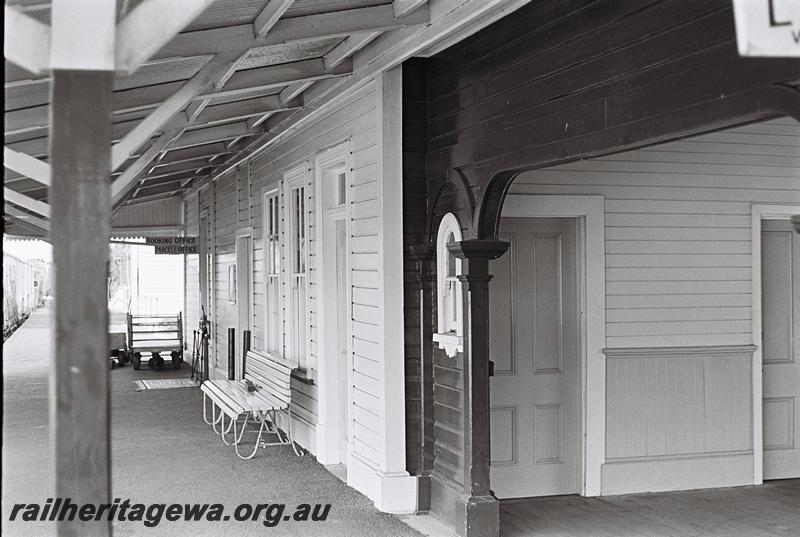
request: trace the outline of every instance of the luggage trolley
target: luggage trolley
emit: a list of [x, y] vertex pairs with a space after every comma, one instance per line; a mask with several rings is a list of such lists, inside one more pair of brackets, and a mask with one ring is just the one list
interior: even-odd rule
[[126, 332], [111, 331], [109, 334], [109, 341], [111, 366], [112, 370], [118, 366], [124, 366], [128, 355], [128, 351], [126, 341]]
[[143, 353], [148, 353], [152, 356], [148, 361], [148, 366], [152, 369], [163, 369], [165, 362], [162, 353], [170, 353], [173, 369], [179, 369], [183, 358], [183, 337], [181, 312], [176, 315], [136, 315], [128, 314], [127, 318], [129, 350], [135, 371], [140, 369]]

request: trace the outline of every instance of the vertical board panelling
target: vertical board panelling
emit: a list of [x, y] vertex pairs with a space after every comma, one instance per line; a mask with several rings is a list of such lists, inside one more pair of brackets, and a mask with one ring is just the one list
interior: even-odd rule
[[607, 347], [664, 346], [749, 344], [751, 339], [751, 280], [750, 207], [752, 203], [800, 203], [800, 124], [790, 119], [778, 119], [642, 149], [523, 173], [512, 184], [510, 194], [600, 194], [606, 197]]
[[164, 199], [142, 203], [138, 203], [122, 206], [118, 210], [112, 217], [112, 227], [122, 228], [127, 227], [152, 226], [171, 226], [180, 225], [181, 205], [184, 201], [180, 197], [174, 196]]
[[[376, 143], [376, 92], [370, 85], [351, 100], [284, 142], [256, 156], [250, 163], [250, 180], [239, 181], [252, 192], [249, 196], [239, 195], [243, 203], [247, 196], [250, 205], [242, 204], [240, 219], [247, 217], [245, 211], [251, 211], [254, 236], [254, 346], [263, 348], [264, 271], [263, 210], [263, 191], [279, 183], [287, 171], [305, 163], [310, 165], [315, 155], [350, 138], [353, 164], [350, 187], [351, 199], [358, 215], [352, 222], [351, 253], [354, 305], [352, 328], [356, 358], [364, 358], [363, 364], [370, 371], [359, 371], [354, 375], [353, 412], [353, 449], [361, 457], [377, 464], [379, 457], [374, 435], [376, 418], [384, 418], [377, 413], [381, 396], [374, 370], [369, 364], [381, 362], [382, 358], [374, 349], [377, 334], [375, 316], [364, 315], [356, 306], [377, 309], [377, 284], [376, 259], [380, 239], [377, 226], [377, 214], [369, 214], [370, 207], [375, 212], [375, 183], [379, 178]], [[319, 298], [319, 263], [316, 257], [316, 246], [314, 170], [309, 169], [306, 196], [309, 249], [309, 342], [310, 364], [316, 364], [320, 350], [317, 345]], [[293, 410], [300, 423], [306, 426], [300, 433], [302, 444], [314, 451], [313, 434], [317, 421], [317, 386], [294, 381], [293, 386]], [[288, 203], [285, 191], [282, 200], [285, 227]], [[284, 236], [282, 241], [285, 249], [289, 238]]]
[[676, 349], [667, 354], [633, 353], [622, 356], [609, 356], [607, 370], [607, 437], [606, 454], [608, 462], [673, 456], [727, 454], [734, 452], [745, 452], [751, 449], [750, 407], [750, 353], [688, 352], [682, 355]]
[[236, 303], [229, 300], [229, 267], [236, 264], [235, 237], [238, 224], [237, 189], [236, 191], [237, 176], [235, 171], [222, 177], [213, 183], [214, 193], [214, 231], [215, 275], [213, 284], [214, 290], [214, 327], [212, 340], [215, 350], [213, 362], [218, 374], [226, 374], [227, 360], [227, 329], [237, 325], [237, 312]]

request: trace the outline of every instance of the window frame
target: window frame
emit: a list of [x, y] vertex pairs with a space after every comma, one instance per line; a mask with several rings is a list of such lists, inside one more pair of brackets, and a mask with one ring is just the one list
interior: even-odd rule
[[[284, 194], [286, 198], [284, 224], [284, 245], [287, 249], [283, 265], [286, 302], [284, 336], [284, 356], [307, 374], [311, 368], [310, 345], [309, 286], [310, 229], [313, 216], [312, 205], [309, 194], [310, 188], [308, 164], [304, 163], [284, 174]], [[296, 193], [299, 189], [302, 193], [302, 211], [296, 214]], [[304, 243], [301, 247], [300, 240], [301, 236]], [[302, 294], [298, 291], [302, 284]]]
[[[462, 285], [458, 277], [463, 274], [462, 260], [454, 256], [447, 248], [447, 239], [452, 237], [452, 242], [459, 242], [463, 240], [460, 224], [454, 213], [447, 213], [440, 222], [437, 234], [436, 247], [437, 289], [437, 332], [433, 335], [433, 339], [446, 353], [451, 358], [455, 356], [457, 352], [463, 352], [463, 300]], [[453, 262], [454, 274], [448, 274], [449, 261]]]
[[[284, 253], [283, 248], [284, 217], [281, 186], [279, 182], [274, 188], [264, 190], [262, 194], [262, 234], [264, 255], [263, 264], [264, 277], [263, 338], [263, 351], [270, 355], [282, 358], [285, 354], [285, 327], [284, 322], [285, 296], [283, 288]], [[270, 312], [270, 283], [275, 283], [277, 302], [274, 313]], [[270, 317], [273, 314], [277, 316], [276, 324], [277, 330], [276, 338], [277, 342], [274, 346], [270, 328]], [[277, 272], [271, 264], [274, 260], [272, 248], [273, 242], [277, 248]], [[274, 215], [270, 215], [270, 200], [274, 200]], [[275, 229], [270, 228], [275, 223]]]

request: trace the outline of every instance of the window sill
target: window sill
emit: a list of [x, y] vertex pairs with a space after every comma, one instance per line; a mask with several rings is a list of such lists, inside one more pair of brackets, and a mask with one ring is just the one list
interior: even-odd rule
[[316, 385], [314, 378], [307, 375], [307, 371], [303, 369], [294, 369], [291, 373], [291, 377], [306, 385]]
[[439, 347], [444, 350], [448, 357], [453, 358], [457, 352], [463, 352], [463, 338], [457, 335], [453, 332], [449, 333], [437, 333], [433, 334], [433, 341], [438, 344]]

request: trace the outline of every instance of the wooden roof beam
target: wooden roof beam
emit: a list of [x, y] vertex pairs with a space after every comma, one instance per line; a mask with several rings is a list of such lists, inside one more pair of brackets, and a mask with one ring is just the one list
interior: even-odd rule
[[179, 162], [165, 165], [160, 167], [152, 166], [148, 167], [145, 175], [139, 179], [142, 180], [152, 178], [156, 174], [163, 174], [182, 173], [195, 170], [208, 165], [208, 158], [206, 158], [201, 160], [197, 159], [190, 161]]
[[259, 134], [258, 132], [252, 132], [244, 121], [220, 125], [192, 130], [188, 130], [170, 145], [170, 149], [179, 149], [208, 144]]
[[5, 201], [4, 212], [25, 223], [37, 229], [46, 233], [49, 233], [50, 227], [50, 221], [30, 214], [15, 207], [9, 203]]
[[176, 192], [181, 189], [181, 180], [178, 180], [159, 185], [147, 186], [138, 187], [134, 198], [137, 198], [139, 195], [144, 196], [148, 196], [173, 192]]
[[156, 164], [167, 163], [207, 157], [214, 154], [225, 152], [225, 148], [223, 143], [217, 143], [204, 146], [197, 146], [185, 149], [181, 149], [175, 150], [171, 148], [167, 148], [165, 153], [157, 159]]
[[283, 15], [295, 0], [270, 0], [256, 18], [253, 24], [254, 33], [257, 39], [260, 39], [267, 35], [267, 34]]
[[[232, 98], [251, 95], [255, 98], [258, 93], [273, 90], [280, 87], [347, 75], [352, 72], [352, 63], [348, 60], [338, 64], [333, 69], [327, 69], [323, 59], [315, 59], [243, 70], [235, 73], [221, 90], [213, 90], [206, 86], [199, 91], [200, 95], [195, 94], [191, 99], [212, 99], [208, 106], [219, 106], [213, 104], [214, 100], [222, 98]], [[159, 118], [165, 117], [164, 112], [167, 108], [167, 101], [178, 102], [180, 96], [185, 96], [201, 82], [203, 68], [193, 78], [186, 82], [173, 82], [114, 92], [112, 99], [115, 115], [129, 113], [157, 107], [162, 103], [161, 112], [152, 118], [154, 123]], [[44, 128], [49, 126], [49, 104], [5, 112], [5, 128], [7, 133], [28, 128]], [[235, 54], [224, 57], [234, 58]]]
[[246, 94], [255, 90], [262, 90], [290, 85], [295, 83], [320, 80], [348, 75], [352, 73], [352, 62], [348, 60], [343, 62], [333, 69], [326, 69], [323, 58], [306, 60], [239, 71], [234, 74], [223, 88], [202, 97], [232, 97], [237, 95]]
[[182, 0], [178, 2], [171, 0], [143, 0], [119, 22], [117, 27], [115, 59], [116, 70], [131, 74], [207, 8], [214, 0]]
[[378, 37], [383, 32], [377, 31], [375, 32], [363, 32], [354, 34], [350, 36], [326, 54], [323, 58], [326, 69], [333, 69], [346, 59]]
[[385, 5], [357, 8], [328, 13], [301, 16], [278, 20], [263, 38], [255, 38], [253, 25], [249, 24], [181, 33], [177, 35], [154, 55], [155, 58], [212, 54], [233, 51], [241, 51], [253, 48], [299, 41], [319, 40], [336, 37], [342, 37], [361, 32], [382, 31], [408, 26], [429, 23], [428, 7], [423, 6], [404, 17], [395, 17], [392, 5]]
[[135, 151], [155, 134], [160, 129], [169, 123], [175, 115], [186, 107], [192, 99], [217, 80], [240, 55], [227, 53], [216, 56], [204, 65], [197, 74], [188, 81], [174, 94], [164, 101], [117, 144], [112, 148], [112, 171], [116, 170]]
[[195, 121], [196, 125], [209, 125], [214, 123], [227, 122], [243, 119], [267, 113], [302, 108], [302, 99], [295, 99], [285, 102], [279, 95], [271, 95], [258, 98], [239, 101], [206, 107]]
[[17, 206], [22, 207], [30, 211], [47, 219], [50, 219], [50, 206], [46, 203], [36, 200], [7, 187], [4, 187], [4, 195], [5, 201], [12, 203]]
[[188, 148], [228, 140], [234, 140], [241, 137], [261, 134], [261, 132], [252, 132], [244, 121], [200, 129], [184, 131], [183, 127], [168, 130], [153, 142], [149, 148], [119, 176], [112, 182], [112, 205], [117, 205], [124, 197], [137, 183], [140, 179], [140, 175], [148, 169], [152, 161], [169, 146], [170, 150]]
[[49, 26], [24, 13], [17, 8], [6, 4], [4, 12], [4, 55], [7, 60], [32, 73], [39, 74], [46, 72], [50, 66], [51, 38]]
[[4, 167], [16, 172], [48, 187], [50, 186], [51, 169], [49, 164], [29, 155], [14, 150], [4, 146]]
[[294, 132], [312, 123], [320, 114], [346, 99], [379, 73], [398, 65], [418, 53], [427, 49], [433, 44], [452, 37], [465, 29], [478, 24], [482, 27], [507, 13], [524, 5], [529, 0], [466, 0], [453, 9], [434, 12], [435, 19], [428, 21], [429, 9], [427, 5], [418, 7], [409, 17], [424, 17], [426, 26], [418, 28], [406, 28], [392, 32], [385, 42], [380, 41], [362, 49], [352, 60], [354, 64], [353, 74], [346, 78], [324, 80], [316, 83], [303, 93], [304, 107], [299, 111], [277, 114], [268, 120], [264, 134], [251, 141], [232, 158], [228, 159], [209, 175], [214, 179], [225, 174], [257, 152], [265, 150], [286, 138], [288, 132]]
[[165, 132], [154, 141], [151, 145], [139, 158], [126, 168], [124, 172], [113, 181], [111, 187], [112, 207], [118, 203], [136, 183], [137, 178], [141, 172], [147, 168], [152, 160], [156, 158], [160, 152], [176, 138], [182, 133], [184, 127], [179, 127]]
[[[217, 153], [209, 153], [205, 150], [202, 155], [182, 159], [174, 158], [169, 158], [169, 154], [173, 152], [168, 152], [166, 157], [163, 159], [155, 161], [150, 169], [150, 174], [154, 171], [164, 169], [162, 168], [192, 162], [201, 163], [197, 161], [204, 161], [208, 160], [209, 162], [213, 159], [228, 155], [231, 153], [222, 150]], [[198, 148], [202, 148], [205, 146], [198, 146]]]
[[428, 0], [393, 0], [392, 6], [396, 17], [401, 17], [405, 16], [426, 4]]
[[153, 186], [178, 181], [183, 181], [196, 176], [196, 171], [201, 168], [193, 167], [195, 168], [186, 169], [178, 172], [174, 172], [161, 175], [151, 176], [140, 178], [138, 182], [139, 187], [148, 186]]

